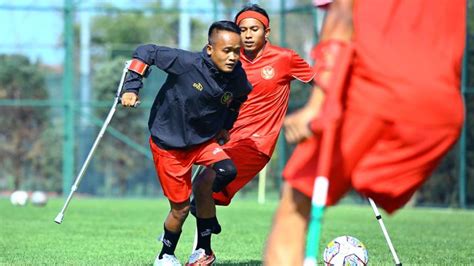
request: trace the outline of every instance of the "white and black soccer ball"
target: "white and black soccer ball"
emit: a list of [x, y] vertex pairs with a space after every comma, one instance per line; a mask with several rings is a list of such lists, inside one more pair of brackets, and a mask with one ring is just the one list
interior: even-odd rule
[[28, 194], [26, 191], [18, 190], [16, 191], [15, 191], [10, 195], [10, 199], [11, 203], [15, 206], [24, 206], [27, 204], [28, 200]]
[[32, 193], [31, 198], [30, 200], [33, 205], [43, 207], [41, 206], [45, 206], [48, 200], [46, 193], [42, 191], [36, 191]]
[[364, 244], [355, 237], [347, 236], [340, 236], [331, 241], [326, 247], [324, 251], [324, 259], [325, 265], [344, 266], [363, 266], [368, 264], [368, 252]]

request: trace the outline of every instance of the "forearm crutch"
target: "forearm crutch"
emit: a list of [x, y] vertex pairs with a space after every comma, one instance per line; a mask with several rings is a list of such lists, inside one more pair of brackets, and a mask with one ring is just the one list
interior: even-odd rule
[[374, 201], [370, 198], [368, 198], [368, 200], [375, 214], [375, 216], [378, 221], [383, 233], [385, 238], [393, 257], [396, 266], [400, 266], [402, 265], [395, 250], [389, 235], [383, 222], [381, 214], [380, 214], [376, 205]]
[[[313, 188], [313, 192], [311, 202], [311, 210], [307, 233], [304, 266], [312, 266], [317, 264], [320, 238], [322, 217], [324, 212], [329, 184], [328, 178], [330, 173], [335, 142], [336, 137], [338, 133], [342, 116], [343, 108], [342, 102], [345, 89], [345, 85], [351, 64], [353, 50], [350, 44], [338, 41], [327, 41], [324, 43], [320, 43], [317, 52], [321, 61], [316, 63], [315, 68], [320, 70], [319, 74], [329, 70], [331, 71], [331, 78], [325, 100], [322, 119], [324, 120], [318, 164], [318, 169]], [[332, 63], [324, 59], [329, 53], [332, 57]]]
[[131, 61], [127, 61], [124, 66], [120, 82], [118, 86], [113, 104], [97, 137], [96, 138], [91, 149], [88, 154], [85, 161], [82, 166], [76, 178], [74, 183], [71, 188], [71, 190], [61, 210], [54, 220], [57, 224], [61, 224], [63, 220], [66, 211], [75, 191], [77, 190], [83, 176], [99, 143], [103, 136], [116, 110], [116, 107], [120, 101], [121, 93], [124, 81]]

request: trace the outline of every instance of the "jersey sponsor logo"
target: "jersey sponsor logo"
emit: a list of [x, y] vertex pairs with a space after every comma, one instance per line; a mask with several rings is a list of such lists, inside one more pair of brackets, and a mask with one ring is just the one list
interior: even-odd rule
[[275, 75], [275, 69], [271, 66], [266, 66], [262, 68], [261, 73], [262, 78], [267, 80], [272, 79]]
[[229, 105], [233, 98], [233, 94], [232, 93], [227, 91], [228, 92], [225, 92], [221, 98], [221, 103], [225, 105], [229, 106]]
[[202, 84], [198, 82], [199, 83], [193, 83], [193, 85], [192, 85], [196, 90], [201, 91], [203, 90], [203, 86]]
[[223, 152], [223, 149], [219, 148], [215, 148], [212, 153], [214, 155], [215, 155], [220, 152]]

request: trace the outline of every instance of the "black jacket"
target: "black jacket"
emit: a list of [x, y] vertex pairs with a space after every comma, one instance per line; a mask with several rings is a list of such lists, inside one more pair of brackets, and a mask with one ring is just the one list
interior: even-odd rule
[[[231, 73], [223, 73], [217, 69], [204, 49], [201, 53], [195, 53], [183, 50], [149, 44], [138, 47], [132, 56], [150, 65], [154, 65], [168, 73], [167, 78], [156, 97], [152, 106], [148, 124], [153, 141], [163, 149], [185, 149], [208, 141], [223, 129], [231, 129], [238, 115], [239, 107], [246, 99], [252, 88], [240, 63], [239, 62]], [[125, 81], [124, 86], [125, 91], [132, 91], [137, 93], [142, 86], [142, 76], [130, 71]]]

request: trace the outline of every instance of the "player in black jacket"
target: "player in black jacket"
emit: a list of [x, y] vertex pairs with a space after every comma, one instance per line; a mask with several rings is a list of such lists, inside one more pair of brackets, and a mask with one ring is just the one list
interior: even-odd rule
[[[135, 50], [124, 87], [125, 92], [122, 96], [122, 105], [133, 107], [138, 100], [138, 93], [142, 85], [142, 78], [149, 73], [148, 67], [154, 65], [167, 73], [168, 77], [155, 99], [152, 107], [148, 124], [151, 135], [150, 144], [158, 176], [165, 195], [169, 199], [171, 210], [164, 224], [163, 248], [154, 263], [158, 265], [168, 263], [179, 265], [174, 253], [181, 232], [182, 226], [189, 212], [189, 199], [192, 191], [196, 200], [197, 210], [198, 241], [196, 249], [190, 257], [188, 264], [209, 265], [216, 259], [210, 244], [212, 229], [217, 220], [212, 193], [219, 191], [235, 178], [236, 172], [234, 164], [217, 143], [216, 139], [227, 141], [229, 137], [227, 131], [231, 128], [238, 115], [239, 108], [251, 90], [251, 86], [239, 61], [241, 44], [239, 27], [231, 21], [220, 21], [212, 24], [208, 34], [209, 41], [203, 51], [198, 53], [149, 44], [140, 46]], [[193, 164], [206, 165], [206, 170], [191, 184], [191, 172]]]

